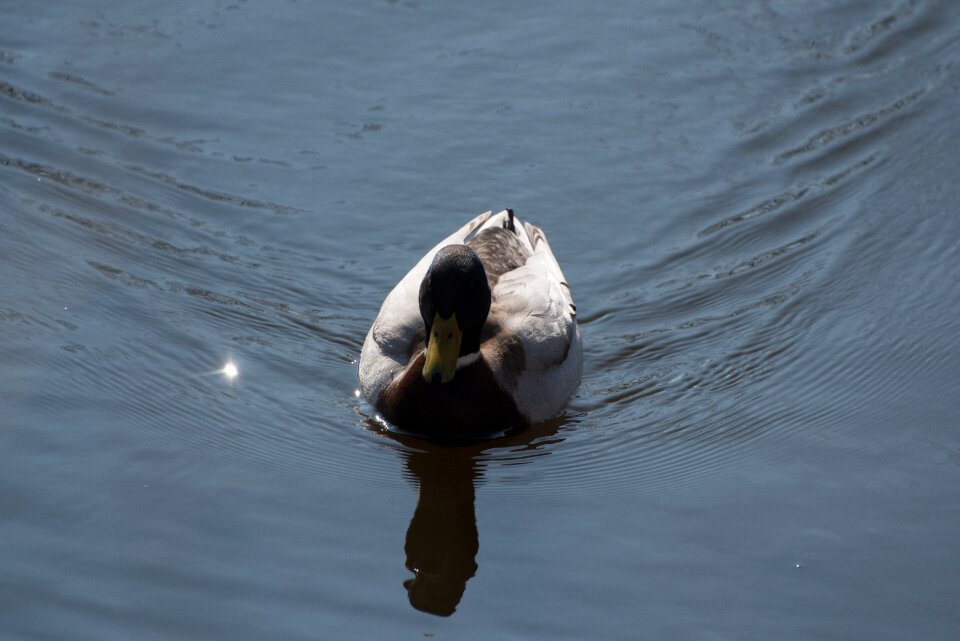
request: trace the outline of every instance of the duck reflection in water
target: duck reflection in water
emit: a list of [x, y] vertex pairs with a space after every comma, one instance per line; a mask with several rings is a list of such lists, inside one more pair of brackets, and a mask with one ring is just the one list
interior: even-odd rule
[[440, 616], [449, 616], [454, 613], [465, 592], [467, 582], [476, 574], [479, 539], [475, 509], [475, 487], [483, 477], [483, 471], [488, 461], [507, 460], [514, 464], [524, 463], [549, 453], [549, 446], [564, 439], [554, 437], [565, 420], [557, 419], [512, 435], [484, 441], [453, 444], [437, 443], [384, 429], [382, 425], [373, 421], [367, 422], [370, 427], [402, 445], [400, 452], [405, 460], [406, 468], [418, 484], [418, 502], [407, 530], [404, 547], [406, 568], [415, 575], [404, 582], [410, 603], [416, 609]]
[[407, 569], [414, 573], [414, 577], [404, 582], [411, 605], [419, 610], [442, 616], [449, 616], [454, 612], [464, 593], [467, 582], [477, 571], [476, 555], [480, 546], [476, 521], [474, 482], [478, 477], [477, 465], [472, 451], [458, 448], [409, 452], [405, 464], [419, 484], [417, 505], [407, 531], [404, 549]]

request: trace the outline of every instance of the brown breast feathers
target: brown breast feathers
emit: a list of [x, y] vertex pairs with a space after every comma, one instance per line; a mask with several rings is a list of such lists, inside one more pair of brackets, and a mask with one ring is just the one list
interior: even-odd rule
[[382, 393], [376, 407], [388, 421], [408, 431], [441, 437], [478, 436], [526, 426], [526, 421], [520, 413], [512, 397], [501, 389], [487, 363], [481, 358], [471, 365], [457, 370], [454, 379], [443, 385], [425, 382], [421, 374], [425, 356], [421, 353]]

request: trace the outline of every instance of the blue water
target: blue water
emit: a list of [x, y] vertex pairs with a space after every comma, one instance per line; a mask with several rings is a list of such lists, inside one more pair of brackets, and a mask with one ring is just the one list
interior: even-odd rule
[[[786, 3], [550, 3], [64, 2], [3, 2], [0, 52], [0, 639], [846, 639], [951, 641], [960, 635], [960, 429], [960, 287], [960, 124], [960, 5], [946, 0]], [[585, 347], [584, 381], [562, 417], [505, 440], [447, 448], [390, 433], [354, 395], [359, 347], [386, 293], [433, 244], [480, 211], [507, 207], [544, 229], [572, 287]]]

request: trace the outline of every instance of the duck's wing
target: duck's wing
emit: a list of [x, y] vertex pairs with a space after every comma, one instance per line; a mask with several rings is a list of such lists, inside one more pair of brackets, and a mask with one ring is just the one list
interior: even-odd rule
[[375, 402], [383, 388], [391, 382], [394, 376], [405, 368], [417, 341], [422, 340], [423, 322], [420, 315], [418, 302], [420, 285], [436, 253], [446, 245], [462, 243], [493, 216], [492, 212], [488, 211], [477, 216], [440, 242], [427, 252], [393, 289], [383, 302], [377, 317], [367, 335], [362, 349], [359, 370], [360, 389], [366, 398]]
[[[514, 396], [519, 408], [533, 422], [555, 415], [579, 384], [582, 370], [582, 350], [574, 305], [570, 289], [543, 232], [529, 223], [517, 228], [518, 234], [532, 246], [532, 253], [523, 266], [502, 275], [493, 292], [494, 307], [490, 311], [502, 329], [506, 345], [519, 343], [522, 351], [522, 368], [504, 381], [514, 389]], [[507, 361], [518, 363], [521, 359], [511, 358]]]
[[576, 322], [576, 310], [569, 287], [555, 258], [541, 231], [528, 223], [525, 228], [530, 237], [534, 250], [524, 265], [502, 275], [493, 292], [496, 309], [496, 319], [509, 333], [521, 339], [526, 355], [526, 369], [540, 371], [546, 370], [564, 361], [575, 338]]

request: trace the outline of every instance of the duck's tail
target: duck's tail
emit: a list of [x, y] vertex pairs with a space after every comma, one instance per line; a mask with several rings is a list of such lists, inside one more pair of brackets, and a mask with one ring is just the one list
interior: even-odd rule
[[514, 211], [508, 207], [505, 211], [506, 211], [508, 215], [508, 220], [503, 222], [503, 227], [508, 230], [516, 234], [516, 228], [514, 224]]

